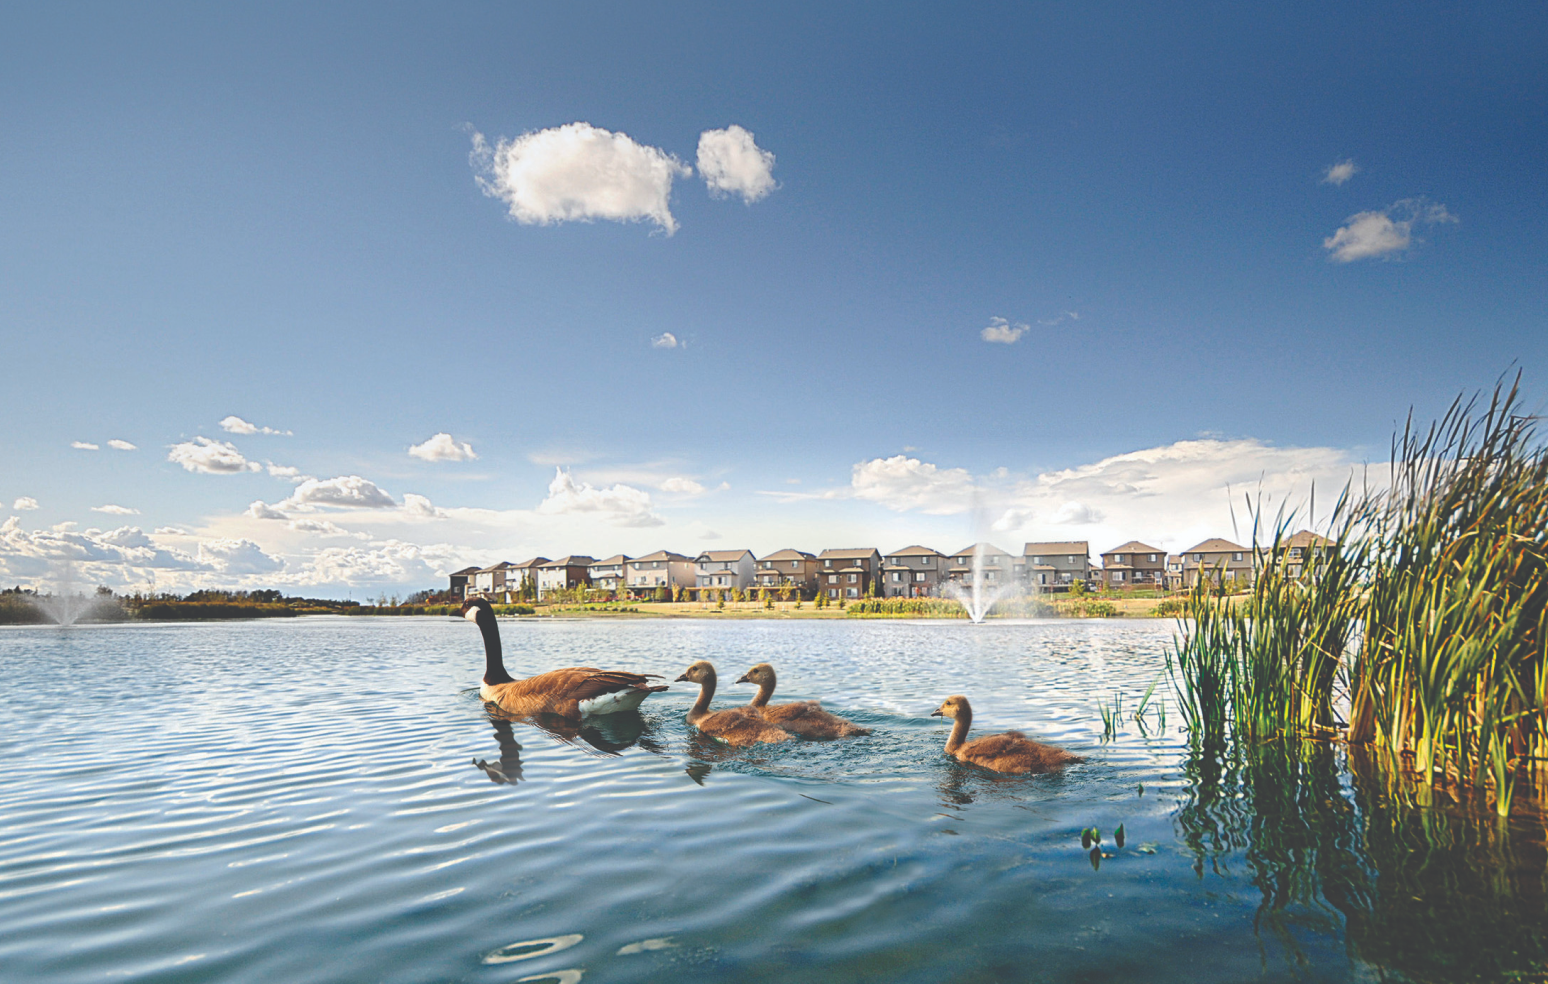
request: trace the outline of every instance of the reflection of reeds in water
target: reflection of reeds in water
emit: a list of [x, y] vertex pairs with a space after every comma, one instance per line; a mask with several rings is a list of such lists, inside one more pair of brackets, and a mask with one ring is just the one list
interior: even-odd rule
[[[1268, 544], [1258, 544], [1262, 512], [1255, 511], [1253, 546], [1258, 570], [1251, 592], [1241, 599], [1222, 596], [1202, 577], [1188, 599], [1186, 615], [1193, 620], [1174, 653], [1175, 676], [1190, 729], [1201, 742], [1319, 736], [1368, 745], [1404, 797], [1425, 803], [1435, 795], [1488, 797], [1502, 816], [1508, 813], [1519, 783], [1536, 781], [1540, 793], [1548, 788], [1548, 457], [1531, 419], [1519, 413], [1518, 389], [1498, 387], [1486, 408], [1459, 400], [1427, 431], [1408, 426], [1393, 445], [1391, 489], [1358, 495], [1346, 487], [1327, 526], [1327, 542], [1302, 543], [1297, 557], [1288, 544], [1289, 519], [1281, 517]], [[1349, 705], [1348, 723], [1336, 719], [1336, 698], [1343, 694]]]
[[1341, 930], [1351, 956], [1425, 980], [1515, 979], [1514, 975], [1540, 973], [1548, 954], [1544, 829], [1539, 816], [1502, 821], [1476, 811], [1414, 810], [1391, 797], [1366, 748], [1340, 746], [1320, 742], [1196, 745], [1185, 765], [1188, 790], [1176, 820], [1181, 838], [1195, 856], [1195, 871], [1225, 874], [1239, 856], [1261, 898], [1254, 926], [1262, 936], [1277, 940], [1290, 960], [1301, 962], [1300, 938], [1307, 932], [1337, 938]]

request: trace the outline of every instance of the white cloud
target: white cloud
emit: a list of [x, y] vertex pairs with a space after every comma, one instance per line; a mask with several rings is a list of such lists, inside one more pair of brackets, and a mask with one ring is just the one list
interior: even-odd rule
[[413, 493], [405, 493], [403, 497], [403, 508], [408, 515], [419, 518], [430, 518], [437, 519], [446, 518], [449, 514], [444, 510], [434, 506], [427, 497]]
[[456, 442], [449, 433], [440, 432], [420, 444], [411, 446], [407, 451], [410, 455], [428, 462], [463, 461], [477, 459], [476, 455], [470, 444]]
[[257, 543], [246, 539], [216, 539], [203, 541], [199, 544], [198, 557], [200, 562], [208, 565], [219, 573], [240, 575], [255, 574], [265, 574], [280, 571], [285, 567], [284, 562], [265, 553]]
[[681, 476], [673, 476], [660, 483], [659, 488], [665, 492], [689, 495], [700, 495], [706, 490], [702, 484], [689, 478]]
[[771, 173], [775, 163], [775, 155], [756, 146], [753, 134], [740, 126], [733, 124], [724, 129], [708, 130], [701, 133], [697, 153], [697, 166], [712, 195], [719, 197], [731, 194], [740, 195], [748, 205], [766, 196], [777, 187]]
[[289, 498], [277, 504], [278, 508], [299, 508], [304, 510], [322, 506], [376, 509], [394, 508], [397, 504], [391, 496], [370, 481], [358, 476], [343, 476], [325, 480], [309, 479], [297, 486]]
[[650, 220], [669, 235], [678, 227], [668, 207], [673, 179], [691, 175], [691, 168], [663, 150], [637, 143], [625, 134], [611, 132], [580, 121], [499, 141], [492, 149], [481, 134], [474, 133], [471, 160], [483, 193], [506, 202], [511, 217], [520, 223], [547, 225], [567, 221], [631, 221]]
[[902, 455], [888, 458], [878, 458], [856, 464], [852, 468], [851, 489], [854, 497], [877, 503], [895, 511], [918, 510], [927, 514], [948, 515], [971, 510], [976, 489], [970, 473], [960, 468], [942, 469], [933, 464]]
[[91, 511], [107, 514], [123, 516], [130, 515], [139, 515], [139, 510], [114, 504], [106, 504], [98, 507], [91, 507]]
[[299, 469], [295, 467], [277, 465], [272, 462], [266, 462], [266, 468], [269, 475], [299, 482], [310, 476], [302, 476]]
[[1412, 231], [1415, 226], [1458, 222], [1457, 218], [1448, 212], [1444, 205], [1419, 199], [1406, 199], [1396, 203], [1386, 210], [1360, 212], [1347, 219], [1345, 224], [1323, 242], [1324, 248], [1330, 251], [1329, 261], [1345, 263], [1368, 258], [1390, 256], [1409, 249], [1414, 240]]
[[35, 498], [23, 496], [16, 499], [13, 504], [12, 508], [16, 511], [28, 511], [40, 509], [38, 501]]
[[285, 520], [289, 517], [284, 513], [270, 506], [260, 499], [251, 503], [247, 511], [248, 515], [255, 519], [268, 520]]
[[315, 534], [322, 538], [341, 537], [351, 537], [359, 539], [370, 539], [370, 535], [365, 533], [353, 533], [327, 520], [305, 519], [305, 518], [293, 520], [288, 524], [289, 528], [296, 531]]
[[179, 464], [188, 471], [206, 474], [231, 474], [262, 470], [262, 466], [256, 462], [249, 461], [231, 444], [199, 436], [192, 441], [184, 442], [171, 446], [167, 460]]
[[1360, 169], [1352, 159], [1347, 159], [1329, 166], [1324, 173], [1321, 183], [1340, 186], [1354, 176]]
[[999, 317], [992, 317], [990, 325], [982, 329], [980, 333], [982, 339], [987, 342], [1009, 344], [1015, 343], [1024, 334], [1029, 330], [1029, 325], [1017, 323], [1013, 325], [1003, 318]]
[[177, 527], [171, 526], [157, 527], [154, 531], [156, 535], [165, 535], [186, 536], [191, 535], [187, 530]]
[[1051, 327], [1059, 325], [1067, 321], [1076, 321], [1080, 320], [1080, 313], [1073, 311], [1065, 311], [1049, 319], [1038, 319], [1039, 324], [1046, 327]]
[[219, 422], [220, 426], [227, 432], [245, 435], [251, 435], [260, 434], [269, 435], [292, 436], [293, 431], [274, 429], [266, 426], [261, 427], [234, 415], [229, 415]]
[[60, 524], [52, 529], [28, 531], [22, 529], [17, 516], [0, 525], [0, 577], [32, 580], [35, 584], [51, 577], [61, 562], [68, 562], [74, 566], [76, 577], [83, 584], [121, 584], [136, 577], [135, 571], [174, 571], [193, 572], [210, 570], [209, 566], [182, 553], [160, 549], [138, 527], [126, 527], [109, 531], [92, 529], [77, 533], [73, 523]]
[[620, 483], [608, 488], [597, 488], [587, 483], [577, 483], [566, 469], [556, 467], [556, 475], [549, 487], [549, 494], [538, 507], [538, 513], [553, 515], [597, 513], [606, 515], [612, 525], [626, 527], [644, 527], [664, 525], [665, 521], [654, 513], [649, 493]]
[[675, 335], [670, 332], [665, 332], [651, 338], [651, 347], [659, 349], [671, 349], [679, 347], [679, 341]]
[[357, 547], [331, 547], [319, 551], [297, 572], [284, 578], [290, 583], [305, 585], [431, 584], [443, 580], [446, 572], [462, 565], [467, 553], [444, 544], [425, 546], [388, 539]]
[[99, 445], [81, 441], [75, 441], [71, 443], [71, 447], [75, 449], [94, 451], [99, 450]]
[[111, 448], [122, 451], [130, 451], [137, 450], [137, 446], [127, 441], [118, 439], [108, 440], [108, 444]]
[[713, 530], [706, 529], [697, 536], [700, 540], [717, 540], [722, 539], [722, 534]]

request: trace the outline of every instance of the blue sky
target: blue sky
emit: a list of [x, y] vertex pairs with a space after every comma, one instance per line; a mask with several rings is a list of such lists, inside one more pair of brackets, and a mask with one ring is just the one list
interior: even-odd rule
[[[1257, 485], [1292, 500], [1384, 457], [1392, 428], [1411, 406], [1423, 415], [1519, 366], [1532, 406], [1544, 405], [1548, 15], [1540, 4], [1426, 5], [786, 5], [756, 11], [722, 5], [148, 6], [14, 6], [0, 13], [0, 331], [7, 383], [0, 390], [0, 581], [30, 584], [72, 556], [88, 576], [117, 586], [270, 585], [331, 594], [429, 586], [444, 569], [544, 554], [925, 543], [952, 551], [980, 534], [1014, 550], [1026, 539], [1090, 539], [1096, 552], [1133, 537], [1173, 550], [1231, 529], [1230, 496]], [[625, 142], [612, 168], [653, 161], [671, 171], [668, 197], [649, 202], [568, 156], [580, 122]], [[712, 196], [697, 154], [703, 133], [752, 135]], [[519, 152], [510, 174], [470, 158], [476, 137]]]

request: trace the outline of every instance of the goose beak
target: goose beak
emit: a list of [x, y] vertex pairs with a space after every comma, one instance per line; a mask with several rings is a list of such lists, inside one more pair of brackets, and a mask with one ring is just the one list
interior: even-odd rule
[[747, 674], [744, 674], [736, 680], [735, 683], [744, 683], [751, 682]]
[[938, 708], [932, 712], [930, 716], [944, 716], [942, 709]]
[[689, 679], [686, 673], [685, 673], [676, 678], [674, 682], [681, 682], [688, 681]]

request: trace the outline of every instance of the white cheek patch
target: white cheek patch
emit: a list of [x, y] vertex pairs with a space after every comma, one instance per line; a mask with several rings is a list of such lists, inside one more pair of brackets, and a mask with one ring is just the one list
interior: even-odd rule
[[471, 622], [476, 622], [477, 618], [478, 610], [475, 606], [475, 608], [469, 608], [464, 614], [464, 618]]

